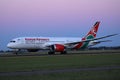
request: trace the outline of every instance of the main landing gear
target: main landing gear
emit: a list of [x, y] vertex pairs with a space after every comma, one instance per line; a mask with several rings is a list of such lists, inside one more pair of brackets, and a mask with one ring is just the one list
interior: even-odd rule
[[[48, 54], [51, 55], [56, 53], [53, 51], [49, 51]], [[61, 52], [59, 53], [61, 54], [67, 54], [67, 51], [63, 51]]]

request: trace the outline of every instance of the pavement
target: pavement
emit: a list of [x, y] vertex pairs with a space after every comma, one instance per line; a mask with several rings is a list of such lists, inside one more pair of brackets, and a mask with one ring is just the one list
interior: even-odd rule
[[29, 75], [40, 74], [38, 75], [45, 74], [58, 73], [70, 72], [74, 72], [87, 71], [98, 71], [107, 70], [120, 69], [120, 66], [107, 66], [105, 67], [100, 67], [86, 68], [72, 68], [64, 69], [50, 70], [37, 70], [29, 71], [25, 71], [11, 72], [0, 72], [0, 76], [16, 76], [21, 75], [19, 76], [23, 75], [24, 76]]

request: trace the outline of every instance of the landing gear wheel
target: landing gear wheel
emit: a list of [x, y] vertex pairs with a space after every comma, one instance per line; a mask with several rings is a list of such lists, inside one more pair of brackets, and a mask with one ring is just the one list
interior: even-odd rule
[[48, 52], [49, 55], [55, 54], [55, 52]]
[[62, 54], [67, 54], [67, 51], [63, 51], [63, 52], [60, 53]]
[[18, 52], [13, 52], [13, 54], [18, 55]]
[[13, 54], [19, 55], [17, 54], [22, 50], [18, 49], [16, 49], [13, 51]]

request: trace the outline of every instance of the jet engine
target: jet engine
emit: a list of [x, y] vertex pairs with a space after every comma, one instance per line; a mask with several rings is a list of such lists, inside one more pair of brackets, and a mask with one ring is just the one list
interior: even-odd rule
[[56, 44], [52, 45], [51, 49], [52, 47], [52, 51], [57, 52], [64, 52], [65, 50], [65, 46], [60, 44]]

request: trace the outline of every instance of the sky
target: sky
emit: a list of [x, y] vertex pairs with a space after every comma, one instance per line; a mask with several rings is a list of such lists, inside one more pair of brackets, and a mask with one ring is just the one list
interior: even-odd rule
[[[7, 48], [6, 47], [7, 43], [12, 39], [17, 37], [32, 36], [40, 36], [67, 37], [84, 37], [97, 20], [101, 22], [100, 25], [99, 30], [97, 34], [97, 37], [99, 37], [107, 35], [116, 33], [120, 33], [120, 0], [0, 0], [0, 50], [9, 49]], [[120, 35], [105, 39], [106, 40], [112, 40], [112, 42], [102, 43], [98, 46], [120, 46]]]

